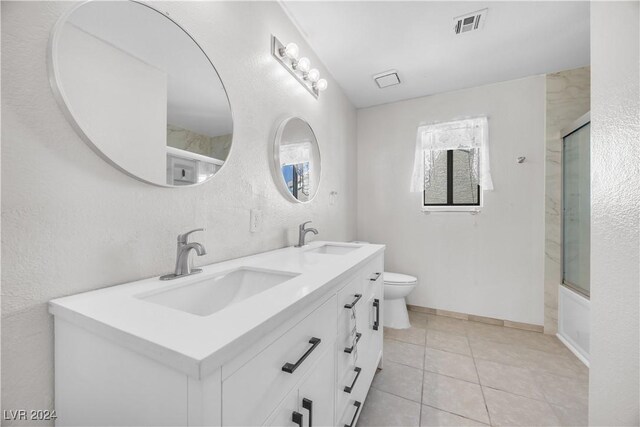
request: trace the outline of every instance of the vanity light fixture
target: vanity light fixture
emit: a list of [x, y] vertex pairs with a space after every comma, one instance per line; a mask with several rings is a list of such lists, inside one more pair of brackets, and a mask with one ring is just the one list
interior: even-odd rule
[[311, 61], [306, 57], [299, 57], [299, 48], [297, 44], [291, 42], [285, 45], [272, 34], [272, 56], [296, 78], [314, 97], [318, 98], [320, 92], [327, 89], [328, 84], [325, 79], [321, 79], [319, 70], [315, 68], [311, 68]]

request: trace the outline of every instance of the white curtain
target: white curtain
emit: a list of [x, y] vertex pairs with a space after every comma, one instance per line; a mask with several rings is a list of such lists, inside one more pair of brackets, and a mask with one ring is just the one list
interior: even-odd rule
[[488, 133], [488, 122], [487, 117], [475, 118], [436, 124], [426, 125], [418, 127], [413, 170], [410, 189], [411, 192], [421, 192], [430, 185], [433, 166], [439, 155], [451, 149], [468, 149], [479, 154], [479, 161], [472, 161], [472, 175], [480, 185], [482, 190], [494, 190], [490, 172]]

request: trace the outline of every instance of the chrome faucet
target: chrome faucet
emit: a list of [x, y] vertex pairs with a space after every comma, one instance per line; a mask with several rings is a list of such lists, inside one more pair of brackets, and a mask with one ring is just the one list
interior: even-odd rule
[[206, 254], [206, 251], [202, 244], [194, 242], [188, 244], [188, 236], [193, 233], [199, 231], [204, 231], [203, 227], [189, 231], [183, 234], [178, 235], [177, 240], [177, 254], [175, 272], [160, 277], [160, 280], [170, 280], [202, 272], [202, 269], [194, 269], [190, 260], [190, 254], [192, 250], [195, 250], [198, 256], [202, 256]]
[[311, 232], [316, 235], [318, 234], [318, 230], [314, 228], [305, 228], [306, 224], [312, 223], [310, 222], [312, 221], [308, 221], [303, 223], [299, 226], [299, 238], [298, 245], [294, 246], [296, 247], [301, 247], [305, 245], [305, 241], [306, 235], [310, 232]]

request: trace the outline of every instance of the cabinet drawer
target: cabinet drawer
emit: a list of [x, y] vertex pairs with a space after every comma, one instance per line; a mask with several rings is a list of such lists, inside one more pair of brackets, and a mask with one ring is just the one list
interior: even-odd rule
[[376, 298], [380, 298], [384, 280], [383, 274], [384, 270], [384, 264], [383, 257], [380, 255], [375, 258], [366, 265], [362, 270], [362, 276], [364, 296], [368, 297], [372, 295], [377, 294]]
[[358, 420], [360, 416], [364, 399], [360, 399], [353, 397], [348, 399], [346, 407], [338, 417], [336, 424], [338, 426], [352, 427], [356, 426]]
[[350, 336], [355, 325], [351, 318], [353, 310], [347, 307], [353, 306], [357, 313], [357, 316], [363, 313], [362, 310], [364, 296], [363, 294], [362, 283], [358, 276], [352, 280], [338, 292], [338, 336], [345, 337]]
[[319, 357], [328, 349], [334, 348], [337, 327], [335, 314], [336, 306], [336, 297], [334, 296], [275, 341], [224, 381], [222, 386], [223, 425], [261, 425], [277, 405], [292, 389]]
[[365, 381], [366, 373], [366, 366], [361, 362], [365, 362], [361, 358], [350, 366], [342, 375], [338, 375], [336, 387], [336, 413], [339, 415], [343, 414], [346, 407], [353, 399], [358, 399], [362, 393]]

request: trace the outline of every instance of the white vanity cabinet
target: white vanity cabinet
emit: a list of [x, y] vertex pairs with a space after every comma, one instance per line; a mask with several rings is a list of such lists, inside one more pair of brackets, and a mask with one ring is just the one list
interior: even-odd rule
[[329, 426], [334, 424], [334, 382], [335, 362], [334, 349], [323, 354], [320, 359], [310, 371], [299, 387], [293, 389], [264, 424], [270, 426], [286, 426], [290, 425], [307, 426]]
[[[55, 316], [56, 350], [56, 406], [59, 425], [205, 425], [252, 426], [256, 425], [308, 427], [333, 425], [354, 427], [382, 355], [382, 297], [383, 245], [362, 245], [351, 258], [341, 255], [302, 255], [301, 263], [306, 261], [314, 270], [296, 276], [301, 285], [283, 289], [284, 283], [271, 291], [287, 296], [305, 286], [314, 292], [304, 307], [288, 306], [290, 312], [279, 318], [265, 317], [260, 325], [264, 332], [239, 335], [212, 355], [220, 359], [203, 358], [192, 365], [168, 348], [136, 344], [129, 330], [126, 339], [110, 334], [103, 323], [78, 324], [89, 314], [76, 312], [71, 316], [59, 307], [70, 308], [63, 299], [52, 302], [51, 311]], [[328, 280], [321, 263], [341, 262], [328, 282], [312, 288], [313, 281]], [[206, 339], [207, 327], [195, 331], [185, 330], [180, 339]], [[269, 291], [264, 291], [265, 301], [259, 300], [261, 294], [247, 300], [246, 308], [253, 302], [255, 312], [268, 303]], [[229, 332], [221, 329], [235, 325], [211, 323], [216, 327], [210, 333], [212, 337]], [[108, 305], [110, 300], [102, 301], [96, 294], [95, 307]], [[202, 320], [192, 315], [187, 319], [193, 325]], [[139, 306], [145, 308], [156, 310], [155, 306]], [[268, 265], [277, 265], [272, 257]], [[293, 250], [288, 248], [289, 262]], [[353, 259], [353, 265], [342, 260]], [[127, 309], [120, 307], [120, 315]], [[173, 325], [178, 333], [180, 325]], [[168, 314], [173, 309], [163, 308]], [[247, 321], [237, 317], [237, 322]]]

